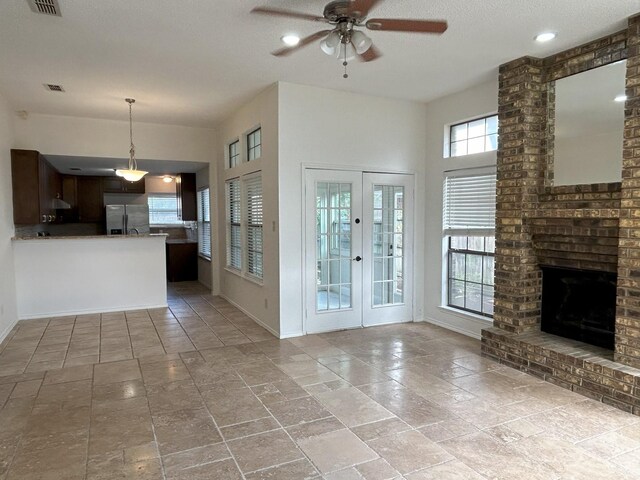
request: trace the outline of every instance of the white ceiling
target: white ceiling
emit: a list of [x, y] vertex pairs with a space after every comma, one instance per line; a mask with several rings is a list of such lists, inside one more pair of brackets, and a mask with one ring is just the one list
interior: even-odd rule
[[[24, 0], [1, 0], [0, 5], [0, 90], [15, 110], [126, 120], [128, 111], [123, 97], [136, 97], [135, 120], [197, 126], [213, 126], [238, 105], [277, 80], [402, 99], [425, 102], [495, 77], [499, 64], [524, 55], [545, 56], [624, 28], [628, 16], [640, 12], [640, 0], [385, 0], [371, 14], [375, 17], [448, 19], [449, 29], [443, 36], [371, 32], [373, 40], [385, 56], [370, 64], [351, 63], [349, 79], [343, 80], [340, 62], [323, 54], [315, 44], [287, 58], [275, 58], [268, 53], [280, 47], [280, 36], [293, 32], [304, 36], [324, 28], [322, 24], [249, 14], [250, 9], [261, 4], [320, 15], [326, 0], [111, 0], [107, 1], [59, 0], [62, 18], [34, 14]], [[547, 44], [536, 44], [532, 39], [536, 33], [547, 30], [558, 31], [558, 39]], [[46, 92], [42, 83], [62, 84], [67, 93]]]

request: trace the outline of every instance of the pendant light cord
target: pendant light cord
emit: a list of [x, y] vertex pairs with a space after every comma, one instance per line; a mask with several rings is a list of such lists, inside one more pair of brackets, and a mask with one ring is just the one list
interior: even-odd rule
[[129, 170], [137, 170], [137, 162], [135, 156], [135, 147], [133, 142], [132, 123], [132, 105], [133, 101], [127, 100], [129, 104], [130, 129], [130, 151], [129, 166]]

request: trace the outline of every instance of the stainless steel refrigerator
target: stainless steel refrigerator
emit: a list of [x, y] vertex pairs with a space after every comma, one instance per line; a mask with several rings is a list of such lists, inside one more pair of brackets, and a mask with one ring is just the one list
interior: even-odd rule
[[149, 210], [148, 205], [142, 204], [132, 204], [128, 205], [106, 205], [106, 230], [108, 235], [146, 234], [150, 233], [149, 224]]

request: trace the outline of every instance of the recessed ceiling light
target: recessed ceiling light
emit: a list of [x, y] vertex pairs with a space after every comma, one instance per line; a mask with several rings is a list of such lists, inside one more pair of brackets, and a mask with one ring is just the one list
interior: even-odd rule
[[167, 183], [171, 183], [173, 180], [174, 179], [170, 176], [164, 176], [163, 178], [163, 182]]
[[615, 97], [614, 101], [619, 102], [625, 102], [627, 100], [627, 96], [623, 94], [622, 94]]
[[556, 36], [557, 34], [553, 32], [544, 32], [535, 36], [534, 39], [538, 42], [542, 43], [547, 42], [553, 40]]
[[297, 45], [300, 41], [300, 37], [296, 35], [290, 34], [282, 37], [281, 38], [282, 42], [286, 45], [292, 47]]

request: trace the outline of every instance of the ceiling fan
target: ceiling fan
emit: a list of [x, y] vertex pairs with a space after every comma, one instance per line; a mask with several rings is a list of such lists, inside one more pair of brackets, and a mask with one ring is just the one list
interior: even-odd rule
[[316, 41], [321, 39], [320, 47], [325, 54], [342, 59], [345, 70], [344, 78], [348, 78], [346, 67], [350, 59], [357, 55], [360, 60], [366, 62], [375, 60], [381, 56], [380, 52], [373, 44], [371, 39], [360, 29], [364, 28], [375, 31], [389, 31], [415, 33], [443, 34], [447, 28], [447, 21], [437, 20], [367, 18], [371, 9], [383, 0], [334, 0], [326, 5], [323, 12], [323, 16], [316, 16], [309, 14], [286, 10], [266, 7], [256, 7], [250, 12], [259, 14], [284, 17], [330, 24], [332, 28], [319, 31], [302, 39], [295, 45], [282, 48], [273, 52], [274, 56], [286, 56]]

